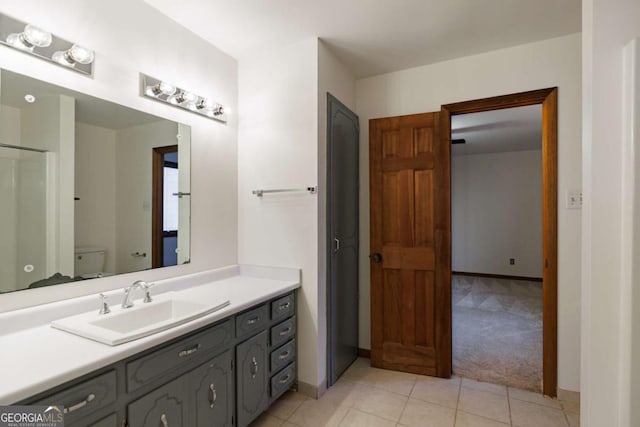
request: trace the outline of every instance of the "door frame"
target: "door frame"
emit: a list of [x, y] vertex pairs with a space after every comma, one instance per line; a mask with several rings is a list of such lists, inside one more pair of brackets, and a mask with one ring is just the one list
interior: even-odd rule
[[[335, 307], [333, 303], [335, 299], [336, 290], [334, 288], [332, 280], [333, 274], [333, 264], [332, 257], [334, 249], [333, 240], [332, 213], [333, 204], [332, 201], [332, 186], [333, 182], [332, 167], [333, 146], [331, 142], [333, 120], [332, 111], [332, 103], [350, 112], [356, 119], [356, 123], [358, 134], [358, 140], [356, 146], [358, 154], [357, 158], [359, 159], [360, 147], [360, 129], [359, 116], [343, 103], [329, 92], [327, 92], [327, 107], [326, 150], [327, 155], [326, 164], [326, 246], [326, 285], [327, 343], [327, 358], [326, 362], [327, 372], [327, 387], [334, 385], [333, 371], [335, 363], [335, 349], [333, 345], [333, 339], [336, 329], [334, 318]], [[356, 246], [356, 259], [359, 259], [359, 245], [360, 239], [359, 222], [359, 204], [357, 204], [357, 210], [356, 214], [357, 220], [356, 238], [358, 243]], [[359, 283], [360, 275], [359, 266], [356, 266], [358, 293], [359, 296]], [[356, 324], [353, 326], [359, 331], [359, 316], [356, 316]], [[358, 192], [360, 187], [359, 173], [358, 171], [357, 178]], [[359, 171], [360, 166], [358, 161], [356, 165]]]
[[[549, 88], [507, 95], [442, 105], [441, 110], [441, 119], [442, 141], [451, 149], [451, 116], [455, 115], [542, 104], [542, 163], [543, 221], [543, 394], [553, 397], [557, 395], [557, 250], [557, 217], [558, 213], [557, 162], [558, 155], [557, 132], [558, 121], [557, 116], [557, 107], [558, 87]], [[451, 256], [451, 247], [449, 247], [449, 256]]]
[[178, 153], [178, 145], [156, 147], [152, 148], [152, 257], [152, 268], [162, 267], [163, 261], [163, 248], [164, 240], [162, 236], [163, 230], [163, 214], [164, 160], [164, 154], [174, 152]]

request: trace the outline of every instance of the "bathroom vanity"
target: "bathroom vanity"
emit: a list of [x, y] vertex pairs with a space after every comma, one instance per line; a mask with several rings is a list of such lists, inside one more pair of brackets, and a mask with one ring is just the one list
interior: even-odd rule
[[158, 284], [158, 290], [184, 293], [190, 298], [228, 298], [232, 304], [219, 311], [168, 330], [117, 346], [109, 346], [43, 325], [0, 337], [0, 345], [5, 348], [28, 344], [34, 347], [12, 352], [10, 366], [1, 367], [3, 383], [0, 387], [0, 403], [65, 405], [65, 425], [110, 427], [123, 426], [247, 426], [275, 400], [296, 384], [296, 289], [299, 285], [299, 270], [236, 266], [238, 271], [227, 271], [216, 279], [199, 277], [199, 281], [212, 281], [177, 291], [170, 283]]

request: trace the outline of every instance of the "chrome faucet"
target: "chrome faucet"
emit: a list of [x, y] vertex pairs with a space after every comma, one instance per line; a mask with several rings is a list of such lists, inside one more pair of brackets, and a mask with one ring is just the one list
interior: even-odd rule
[[146, 303], [153, 302], [150, 293], [150, 285], [146, 282], [141, 280], [137, 280], [131, 285], [127, 288], [125, 288], [125, 297], [121, 307], [124, 309], [129, 308], [134, 306], [134, 304], [131, 300], [131, 295], [132, 291], [138, 288], [142, 289], [145, 294], [143, 302]]

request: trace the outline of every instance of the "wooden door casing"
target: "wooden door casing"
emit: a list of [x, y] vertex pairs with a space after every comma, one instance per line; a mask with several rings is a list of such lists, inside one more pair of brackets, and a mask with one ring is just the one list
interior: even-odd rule
[[371, 254], [381, 254], [381, 262], [371, 261], [371, 354], [372, 366], [448, 378], [451, 374], [450, 211], [450, 146], [442, 143], [440, 136], [440, 114], [439, 112], [370, 120], [370, 172]]

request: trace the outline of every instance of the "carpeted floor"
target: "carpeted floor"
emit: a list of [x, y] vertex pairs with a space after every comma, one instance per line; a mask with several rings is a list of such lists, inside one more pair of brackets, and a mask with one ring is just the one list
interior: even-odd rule
[[542, 283], [537, 282], [454, 275], [452, 279], [453, 339], [453, 372], [459, 376], [540, 392], [542, 376]]

